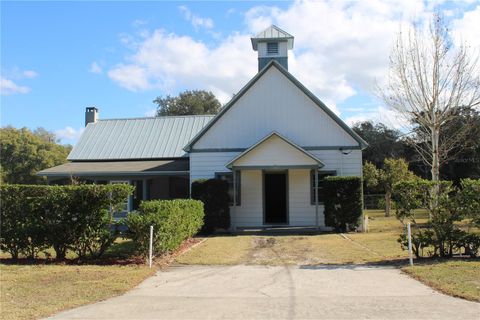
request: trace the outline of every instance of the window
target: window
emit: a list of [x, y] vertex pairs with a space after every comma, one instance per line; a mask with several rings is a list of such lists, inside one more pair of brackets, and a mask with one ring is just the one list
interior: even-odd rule
[[[222, 172], [218, 173], [215, 173], [215, 178], [218, 179], [223, 180], [228, 182], [228, 192], [230, 199], [230, 205], [233, 205], [233, 173], [231, 172]], [[236, 175], [235, 179], [236, 185], [236, 206], [240, 206], [241, 202], [241, 191], [240, 193], [241, 185], [241, 172], [239, 171], [235, 171]]]
[[315, 206], [315, 192], [317, 188], [318, 190], [318, 200], [319, 204], [323, 204], [323, 197], [322, 193], [323, 185], [323, 179], [328, 176], [334, 176], [336, 175], [336, 171], [318, 171], [318, 184], [319, 185], [315, 186], [315, 171], [311, 169], [311, 184], [311, 204]]
[[[122, 218], [126, 218], [127, 213], [131, 210], [130, 209], [131, 197], [130, 196], [125, 199], [123, 203], [118, 206], [120, 207], [114, 208], [117, 210], [113, 212], [113, 216], [114, 220], [118, 220]], [[111, 184], [130, 184], [130, 181], [110, 181]]]
[[278, 54], [279, 51], [278, 46], [278, 42], [268, 42], [267, 45], [267, 55], [274, 55]]

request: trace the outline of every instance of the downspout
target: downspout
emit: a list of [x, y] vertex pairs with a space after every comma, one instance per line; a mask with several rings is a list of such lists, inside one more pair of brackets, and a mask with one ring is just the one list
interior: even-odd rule
[[315, 185], [314, 191], [315, 189], [315, 208], [316, 222], [316, 226], [318, 230], [319, 228], [319, 221], [318, 202], [318, 167], [315, 167], [314, 172], [314, 176], [315, 182], [314, 187]]
[[236, 232], [236, 202], [237, 204], [236, 193], [236, 170], [234, 169], [232, 169], [233, 173], [233, 205], [231, 219], [231, 223], [233, 231]]

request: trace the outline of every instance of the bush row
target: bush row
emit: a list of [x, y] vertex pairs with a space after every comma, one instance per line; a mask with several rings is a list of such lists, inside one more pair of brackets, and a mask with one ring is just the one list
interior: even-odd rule
[[184, 240], [193, 236], [199, 231], [203, 224], [204, 213], [203, 208], [203, 204], [201, 201], [186, 199], [179, 199], [175, 200], [161, 200], [145, 201], [141, 203], [138, 211], [129, 213], [124, 221], [128, 229], [127, 234], [138, 246], [141, 252], [144, 256], [148, 256], [150, 232], [150, 226], [153, 226], [154, 233], [153, 240], [153, 249], [156, 254], [163, 254], [171, 252], [178, 248]]
[[133, 191], [133, 187], [126, 185], [89, 185], [65, 186], [14, 185], [2, 185], [1, 190], [0, 212], [1, 226], [0, 249], [8, 251], [15, 260], [22, 254], [34, 259], [43, 249], [54, 247], [57, 259], [64, 259], [68, 249], [75, 251], [82, 258], [88, 256], [100, 256], [113, 242], [116, 236], [111, 227], [112, 219], [111, 210], [122, 204]]
[[[412, 228], [412, 247], [414, 254], [418, 257], [432, 256], [449, 257], [456, 251], [473, 257], [477, 255], [480, 247], [480, 235], [463, 230], [461, 224], [466, 225], [468, 231], [472, 227], [480, 227], [480, 180], [467, 179], [461, 180], [460, 187], [454, 187], [450, 181], [443, 181], [437, 182], [420, 179], [399, 182], [395, 185], [393, 194], [397, 218], [405, 224], [410, 221]], [[417, 222], [415, 209], [426, 209], [429, 218], [427, 224], [421, 224]], [[407, 247], [407, 236], [403, 234], [398, 238], [403, 248]]]
[[328, 226], [333, 227], [336, 232], [343, 232], [353, 230], [358, 227], [360, 219], [362, 215], [362, 180], [360, 177], [350, 176], [330, 176], [323, 179], [323, 188], [325, 224]]
[[228, 183], [225, 181], [217, 179], [212, 179], [204, 180], [200, 179], [193, 182], [192, 185], [192, 198], [202, 201], [204, 204], [205, 215], [204, 224], [202, 228], [202, 232], [207, 233], [211, 233], [218, 229], [230, 229], [229, 197], [228, 190]]

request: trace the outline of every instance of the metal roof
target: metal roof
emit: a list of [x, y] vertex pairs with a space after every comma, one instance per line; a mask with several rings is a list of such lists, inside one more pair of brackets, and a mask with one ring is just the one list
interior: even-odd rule
[[107, 176], [150, 175], [159, 175], [181, 173], [189, 172], [189, 163], [188, 159], [176, 159], [178, 160], [158, 161], [117, 161], [87, 162], [71, 162], [37, 172], [39, 176], [58, 177], [83, 176]]
[[100, 120], [95, 123], [89, 123], [79, 140], [70, 153], [67, 159], [71, 161], [90, 160], [113, 160], [146, 159], [177, 158], [187, 155], [182, 149], [213, 117], [212, 115], [196, 115], [194, 116], [172, 116], [145, 118], [113, 119]]
[[251, 38], [253, 50], [257, 50], [257, 46], [258, 42], [260, 42], [272, 40], [280, 40], [287, 41], [288, 43], [288, 48], [290, 51], [293, 47], [293, 45], [294, 37], [288, 33], [278, 27], [274, 25], [271, 25], [271, 26], [259, 33], [254, 37]]

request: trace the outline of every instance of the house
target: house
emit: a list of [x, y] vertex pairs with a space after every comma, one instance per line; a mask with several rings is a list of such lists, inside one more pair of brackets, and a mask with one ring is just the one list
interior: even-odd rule
[[251, 39], [253, 50], [258, 51], [258, 72], [222, 109], [216, 116], [175, 116], [167, 117], [99, 120], [97, 108], [86, 108], [86, 129], [68, 157], [69, 163], [39, 172], [50, 180], [63, 179], [73, 176], [101, 183], [129, 183], [135, 185], [135, 192], [126, 205], [128, 210], [136, 209], [140, 200], [188, 197], [191, 183], [197, 179], [214, 178], [228, 180], [230, 188], [232, 228], [241, 228], [275, 226], [309, 226], [324, 227], [323, 207], [321, 198], [322, 178], [331, 175], [362, 176], [362, 150], [367, 144], [313, 94], [288, 72], [288, 51], [293, 49], [294, 37], [275, 26], [271, 26]]

